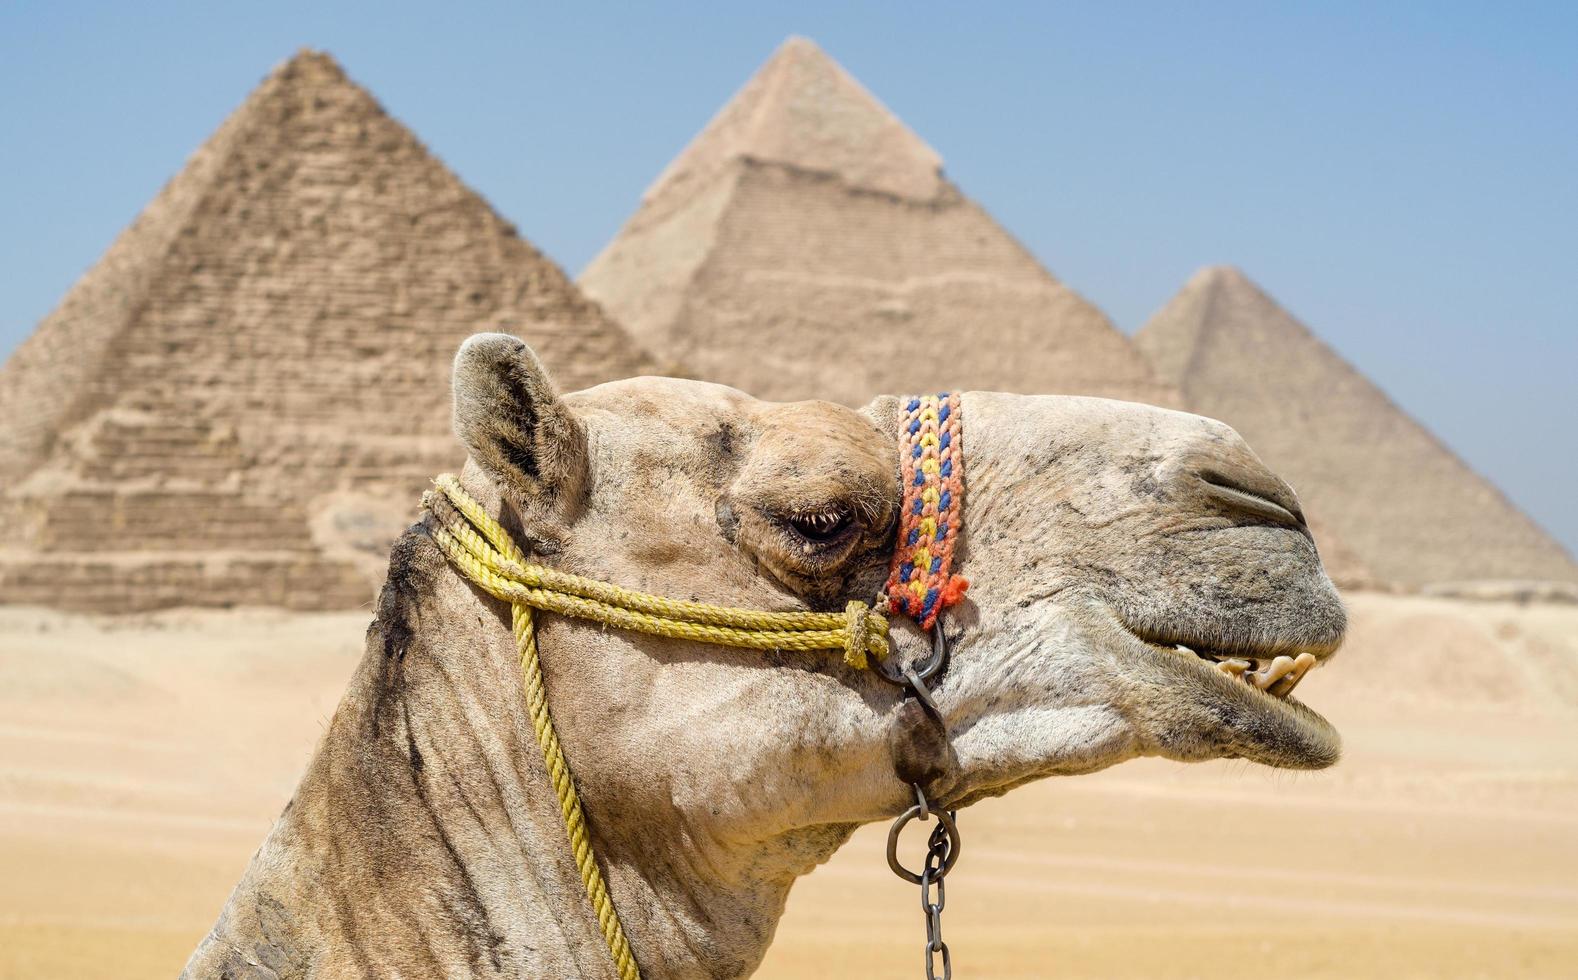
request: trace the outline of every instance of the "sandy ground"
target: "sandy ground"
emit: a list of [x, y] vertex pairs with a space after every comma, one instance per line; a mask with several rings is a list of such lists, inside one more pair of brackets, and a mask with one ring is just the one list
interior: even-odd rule
[[[1238, 763], [1184, 766], [1147, 760], [1084, 778], [1044, 782], [964, 812], [965, 853], [949, 884], [946, 932], [961, 975], [1004, 977], [1563, 977], [1578, 973], [1578, 608], [1354, 596], [1354, 638], [1334, 664], [1307, 679], [1300, 693], [1345, 730], [1348, 757], [1334, 771], [1286, 774]], [[0, 977], [169, 977], [177, 973], [292, 788], [356, 659], [366, 614], [176, 613], [114, 621], [0, 608]], [[912, 977], [920, 968], [922, 924], [914, 890], [891, 877], [880, 855], [882, 828], [869, 828], [796, 889], [761, 977]]]

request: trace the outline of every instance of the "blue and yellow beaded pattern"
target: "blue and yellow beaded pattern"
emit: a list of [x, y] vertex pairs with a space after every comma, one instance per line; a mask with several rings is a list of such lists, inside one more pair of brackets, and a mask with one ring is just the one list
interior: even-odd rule
[[967, 580], [950, 572], [960, 528], [964, 487], [960, 403], [957, 395], [945, 392], [934, 396], [918, 396], [907, 399], [901, 432], [901, 479], [903, 495], [898, 542], [885, 591], [891, 612], [907, 614], [923, 628], [931, 628], [941, 610], [958, 601], [968, 586]]

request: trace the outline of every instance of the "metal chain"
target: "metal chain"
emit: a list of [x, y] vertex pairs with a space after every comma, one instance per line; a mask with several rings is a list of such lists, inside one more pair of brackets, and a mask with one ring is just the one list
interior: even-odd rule
[[[891, 869], [902, 879], [919, 885], [921, 907], [925, 915], [926, 939], [924, 951], [927, 980], [951, 980], [952, 972], [950, 951], [942, 936], [941, 915], [946, 903], [945, 878], [956, 862], [959, 853], [960, 839], [956, 821], [956, 811], [944, 810], [927, 800], [920, 786], [912, 785], [917, 802], [897, 819], [890, 830], [888, 842], [888, 859]], [[898, 862], [897, 847], [902, 829], [912, 820], [925, 819], [930, 814], [938, 819], [929, 836], [927, 853], [920, 873], [911, 872]], [[938, 974], [939, 958], [941, 970]]]
[[[929, 836], [928, 849], [921, 877], [921, 905], [926, 917], [927, 940], [924, 954], [927, 980], [939, 980], [936, 970], [937, 959], [940, 954], [942, 971], [940, 980], [952, 980], [951, 953], [942, 936], [941, 914], [946, 902], [945, 879], [952, 850], [952, 841], [944, 823], [940, 819]], [[956, 817], [956, 811], [949, 811], [949, 818]]]
[[[942, 809], [927, 799], [921, 786], [914, 782], [915, 804], [898, 817], [890, 828], [887, 845], [887, 857], [890, 868], [902, 879], [921, 886], [920, 903], [925, 916], [926, 940], [924, 947], [925, 977], [929, 980], [952, 980], [951, 952], [942, 937], [941, 915], [946, 903], [945, 877], [957, 861], [961, 843], [956, 821], [957, 811]], [[938, 672], [947, 660], [947, 648], [939, 620], [933, 627], [934, 655], [918, 672], [912, 664], [896, 676], [883, 669], [883, 676], [906, 687], [906, 693], [916, 698], [940, 723], [943, 719], [924, 681]], [[899, 838], [905, 826], [912, 820], [925, 820], [930, 815], [938, 819], [929, 836], [926, 856], [920, 874], [912, 873], [900, 863], [897, 853]], [[937, 972], [940, 958], [941, 974]]]

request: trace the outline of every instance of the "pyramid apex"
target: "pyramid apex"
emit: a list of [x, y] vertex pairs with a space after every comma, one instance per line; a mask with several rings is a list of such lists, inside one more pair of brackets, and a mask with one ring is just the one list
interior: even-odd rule
[[[1177, 329], [1179, 317], [1167, 315], [1185, 309], [1193, 313], [1183, 318], [1194, 321], [1190, 332], [1198, 337], [1200, 330], [1226, 329], [1231, 331], [1250, 323], [1276, 322], [1281, 327], [1289, 326], [1304, 330], [1269, 293], [1237, 266], [1218, 263], [1198, 269], [1165, 307], [1142, 328], [1142, 332], [1151, 332], [1160, 323], [1170, 323], [1173, 329]], [[1241, 315], [1227, 315], [1229, 310], [1239, 310]]]
[[1290, 315], [1283, 307], [1236, 265], [1220, 264], [1201, 267], [1134, 335], [1135, 344], [1144, 352], [1159, 376], [1188, 392], [1194, 360], [1210, 335], [1238, 335], [1248, 331], [1269, 331], [1282, 336], [1293, 334], [1310, 336], [1307, 328]]
[[349, 77], [338, 61], [328, 51], [302, 46], [270, 73], [270, 78], [293, 81], [349, 82]]
[[790, 34], [782, 42], [774, 56], [786, 52], [793, 51], [797, 52], [814, 53], [827, 57], [821, 47], [812, 39], [803, 35]]
[[646, 194], [647, 201], [675, 191], [685, 193], [737, 160], [774, 163], [809, 171], [832, 174], [852, 186], [909, 198], [932, 199], [944, 188], [941, 157], [811, 39], [793, 35], [787, 38], [743, 87], [660, 176]]
[[1239, 267], [1229, 264], [1214, 264], [1201, 267], [1195, 274], [1195, 278], [1214, 281], [1223, 280], [1243, 280], [1248, 279]]
[[816, 62], [821, 66], [841, 73], [854, 80], [828, 52], [812, 38], [802, 35], [791, 34], [786, 37], [763, 64], [758, 69], [757, 74], [765, 74], [776, 64], [782, 61], [790, 62], [797, 61]]
[[1232, 288], [1248, 287], [1259, 291], [1256, 285], [1239, 267], [1228, 264], [1216, 264], [1202, 267], [1195, 272], [1185, 286], [1185, 290], [1216, 286], [1224, 286]]

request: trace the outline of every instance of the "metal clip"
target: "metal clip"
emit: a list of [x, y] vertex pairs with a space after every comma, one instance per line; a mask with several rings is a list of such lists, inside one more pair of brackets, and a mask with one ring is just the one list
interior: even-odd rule
[[931, 710], [936, 712], [937, 708], [925, 682], [935, 676], [945, 667], [949, 655], [940, 615], [932, 625], [932, 652], [925, 660], [899, 667], [885, 659], [875, 662], [874, 668], [878, 674], [891, 683], [908, 688]]

